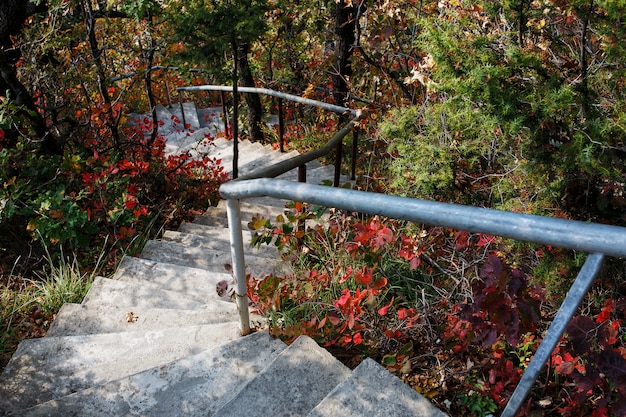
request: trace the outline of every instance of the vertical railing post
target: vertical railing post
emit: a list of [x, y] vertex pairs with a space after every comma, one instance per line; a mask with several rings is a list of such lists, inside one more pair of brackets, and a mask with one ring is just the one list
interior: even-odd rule
[[306, 164], [305, 164], [298, 166], [298, 182], [305, 183], [306, 183], [307, 179], [307, 169]]
[[280, 152], [284, 152], [284, 124], [283, 107], [283, 103], [282, 98], [278, 97], [278, 108], [279, 130], [279, 138]]
[[166, 91], [168, 99], [168, 104], [171, 109], [172, 106], [172, 101], [170, 89], [169, 83], [167, 79], [165, 81], [166, 87]]
[[333, 186], [338, 187], [340, 182], [341, 168], [341, 162], [343, 150], [343, 144], [341, 140], [337, 145], [336, 147], [335, 158], [335, 166]]
[[238, 178], [238, 120], [238, 108], [239, 100], [237, 86], [236, 81], [233, 85], [233, 120], [232, 124], [233, 142], [233, 161], [232, 176], [234, 180]]
[[179, 90], [178, 93], [179, 103], [181, 111], [183, 127], [186, 126], [186, 118], [184, 110], [183, 99], [183, 90]]
[[353, 131], [352, 151], [351, 154], [351, 179], [352, 181], [356, 180], [356, 162], [358, 150], [358, 144], [359, 132], [358, 128], [355, 127]]
[[516, 414], [536, 380], [540, 372], [549, 359], [553, 351], [582, 300], [589, 290], [592, 283], [602, 267], [605, 255], [601, 254], [590, 254], [584, 264], [552, 322], [546, 334], [529, 364], [500, 417], [512, 417]]
[[222, 112], [222, 116], [224, 125], [224, 129], [226, 137], [228, 137], [229, 133], [228, 114], [228, 110], [224, 91], [220, 91], [219, 93], [221, 102]]
[[226, 199], [227, 209], [227, 214], [229, 227], [232, 264], [233, 273], [236, 285], [235, 290], [236, 302], [240, 319], [240, 331], [241, 335], [246, 335], [250, 333], [250, 326], [247, 291], [248, 291], [245, 268], [244, 247], [242, 233], [242, 224], [240, 208], [240, 203], [238, 199]]

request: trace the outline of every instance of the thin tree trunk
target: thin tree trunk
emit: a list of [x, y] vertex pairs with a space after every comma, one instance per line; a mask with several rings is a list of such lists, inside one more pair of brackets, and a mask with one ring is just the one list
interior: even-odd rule
[[352, 76], [352, 68], [351, 63], [352, 49], [355, 43], [356, 15], [357, 10], [355, 6], [346, 4], [345, 0], [336, 1], [335, 12], [335, 16], [334, 31], [336, 39], [335, 48], [335, 58], [334, 67], [332, 70], [333, 94], [334, 104], [341, 106], [345, 106], [348, 94], [348, 85], [346, 77]]
[[[262, 126], [263, 126], [263, 110], [259, 94], [253, 93], [247, 93], [245, 96], [248, 107], [248, 112], [247, 116], [248, 128], [251, 140], [262, 142], [264, 138]], [[242, 86], [249, 87], [256, 87], [255, 82], [250, 67], [248, 57], [249, 47], [249, 43], [240, 43], [238, 53], [239, 76]]]
[[108, 78], [105, 72], [102, 60], [102, 49], [99, 47], [96, 35], [96, 17], [91, 5], [91, 0], [87, 0], [83, 2], [83, 8], [85, 22], [90, 49], [96, 68], [97, 83], [100, 94], [107, 110], [107, 123], [116, 147], [121, 150], [121, 142], [116, 118], [114, 116], [112, 105], [112, 101], [108, 89]]
[[[144, 55], [146, 63], [146, 72], [144, 78], [145, 86], [149, 104], [151, 110], [152, 124], [152, 129], [148, 145], [149, 148], [152, 148], [158, 135], [158, 126], [159, 126], [156, 109], [156, 101], [152, 87], [152, 73], [151, 69], [153, 65], [154, 58], [156, 47], [156, 42], [152, 36], [153, 19], [151, 14], [147, 15], [148, 21], [148, 33], [150, 44], [147, 50], [144, 50]], [[148, 159], [151, 159], [152, 152], [147, 152]]]
[[234, 56], [233, 63], [233, 74], [232, 78], [233, 88], [233, 121], [232, 125], [233, 141], [233, 166], [232, 173], [233, 179], [238, 179], [238, 108], [239, 104], [238, 89], [238, 53], [237, 40], [233, 39], [231, 42]]

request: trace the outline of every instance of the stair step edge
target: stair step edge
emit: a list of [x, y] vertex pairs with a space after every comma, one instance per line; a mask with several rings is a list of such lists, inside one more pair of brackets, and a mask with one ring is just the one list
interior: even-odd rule
[[332, 417], [344, 415], [355, 417], [366, 417], [377, 416], [400, 417], [410, 416], [421, 417], [446, 417], [447, 415], [433, 405], [429, 401], [373, 360], [368, 358], [359, 365], [346, 380], [337, 385], [306, 417]]
[[23, 413], [23, 417], [47, 416], [52, 414], [100, 416], [104, 417], [126, 414], [131, 410], [134, 415], [145, 415], [165, 417], [176, 417], [182, 415], [189, 417], [212, 415], [219, 407], [235, 397], [239, 389], [251, 378], [271, 363], [286, 346], [278, 340], [270, 338], [266, 332], [259, 332], [221, 345], [209, 350], [156, 367], [144, 371], [121, 379], [97, 386], [42, 404]]
[[271, 365], [261, 372], [240, 391], [236, 399], [231, 401], [215, 413], [213, 417], [238, 416], [256, 417], [267, 416], [283, 417], [290, 416], [303, 416], [307, 414], [336, 386], [350, 375], [350, 370], [337, 360], [324, 349], [320, 347], [311, 339], [305, 336], [301, 336], [278, 356]]

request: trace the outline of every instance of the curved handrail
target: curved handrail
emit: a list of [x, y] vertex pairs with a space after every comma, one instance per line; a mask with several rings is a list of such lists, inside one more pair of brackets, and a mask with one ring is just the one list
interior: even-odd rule
[[[303, 167], [305, 164], [328, 154], [334, 149], [338, 149], [338, 155], [335, 162], [335, 172], [334, 185], [338, 186], [341, 162], [340, 157], [342, 140], [351, 130], [362, 115], [361, 110], [356, 110], [345, 107], [265, 88], [236, 86], [238, 93], [251, 93], [262, 94], [277, 97], [279, 101], [283, 99], [327, 110], [343, 115], [350, 115], [354, 117], [342, 127], [326, 144], [319, 148], [267, 167], [263, 167], [237, 179], [247, 179], [267, 177], [273, 178], [297, 167]], [[185, 116], [182, 104], [182, 92], [207, 91], [234, 92], [233, 86], [215, 85], [203, 85], [200, 86], [177, 87], [183, 120], [185, 124]], [[356, 130], [352, 153], [352, 178], [355, 176], [356, 141]], [[282, 130], [282, 117], [279, 121]], [[236, 141], [232, 144], [236, 148]], [[281, 151], [282, 149], [282, 138], [281, 140]]]
[[276, 179], [253, 179], [246, 181], [239, 180], [223, 184], [220, 188], [220, 195], [225, 199], [241, 199], [266, 196], [295, 201], [301, 201], [326, 207], [332, 207], [350, 211], [439, 226], [476, 233], [481, 233], [591, 253], [600, 253], [614, 257], [626, 257], [626, 228], [617, 226], [592, 223], [484, 208], [424, 200], [356, 190], [329, 187]]
[[360, 117], [360, 112], [341, 129], [324, 145], [320, 148], [309, 151], [305, 153], [269, 166], [257, 169], [250, 173], [242, 176], [232, 181], [239, 181], [262, 178], [273, 178], [291, 170], [328, 154], [334, 149], [351, 130], [355, 123]]
[[591, 223], [453, 204], [428, 201], [361, 191], [326, 187], [265, 178], [229, 182], [220, 187], [220, 195], [227, 200], [228, 219], [231, 236], [231, 251], [233, 258], [233, 270], [235, 274], [237, 302], [240, 314], [242, 332], [249, 332], [247, 288], [243, 255], [243, 244], [239, 200], [245, 198], [265, 196], [305, 202], [411, 221], [534, 242], [583, 251], [590, 254], [571, 287], [538, 348], [522, 376], [514, 392], [502, 413], [502, 417], [513, 417], [522, 404], [564, 332], [573, 315], [587, 293], [603, 265], [605, 256], [626, 257], [626, 228], [622, 227]]
[[[322, 108], [340, 114], [349, 113], [356, 117], [358, 111], [348, 108], [303, 97], [280, 92], [265, 88], [250, 87], [238, 86], [237, 89], [239, 93], [252, 93], [268, 95], [308, 105]], [[188, 91], [212, 91], [233, 92], [233, 86], [204, 85], [202, 86], [177, 87], [177, 92]]]

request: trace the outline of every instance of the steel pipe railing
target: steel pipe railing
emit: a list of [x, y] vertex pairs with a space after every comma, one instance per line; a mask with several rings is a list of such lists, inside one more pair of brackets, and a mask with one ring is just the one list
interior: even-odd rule
[[[614, 226], [559, 219], [481, 208], [392, 196], [361, 191], [326, 187], [265, 178], [243, 180], [243, 178], [220, 186], [220, 195], [228, 201], [229, 224], [239, 225], [238, 229], [231, 231], [231, 248], [234, 262], [242, 262], [238, 267], [233, 266], [239, 275], [235, 276], [238, 294], [246, 294], [247, 286], [243, 265], [243, 240], [232, 233], [241, 234], [241, 220], [239, 210], [239, 199], [266, 196], [308, 203], [374, 215], [378, 215], [426, 224], [544, 244], [591, 253], [576, 279], [503, 412], [502, 417], [512, 417], [517, 413], [566, 328], [573, 315], [601, 269], [606, 256], [626, 257], [626, 228]], [[249, 328], [248, 299], [238, 296], [240, 311], [241, 329]]]
[[232, 181], [221, 186], [220, 193], [223, 199], [239, 199], [264, 196], [303, 202], [368, 214], [377, 215], [478, 233], [482, 233], [525, 241], [533, 242], [590, 253], [602, 253], [609, 256], [626, 257], [626, 228], [608, 225], [561, 219], [482, 208], [408, 198], [348, 189], [336, 188], [265, 178], [245, 181]]
[[[353, 117], [357, 115], [357, 111], [352, 109], [299, 96], [285, 93], [265, 88], [249, 87], [238, 86], [238, 92], [243, 93], [251, 93], [262, 94], [285, 99], [315, 107], [319, 107], [333, 112], [338, 114], [351, 113]], [[181, 87], [177, 88], [177, 91], [214, 91], [233, 92], [233, 86], [204, 85], [202, 86], [195, 86]]]
[[[351, 157], [351, 179], [356, 179], [356, 163], [358, 140], [358, 130], [354, 128], [356, 122], [362, 115], [361, 111], [281, 92], [265, 88], [247, 87], [236, 86], [237, 93], [252, 93], [268, 95], [278, 98], [279, 106], [279, 125], [280, 151], [284, 151], [283, 137], [284, 129], [282, 102], [283, 99], [328, 110], [341, 115], [349, 114], [354, 117], [345, 125], [323, 147], [291, 159], [282, 164], [278, 164], [263, 170], [255, 171], [253, 176], [247, 175], [242, 178], [275, 177], [289, 170], [321, 157], [329, 153], [334, 149], [336, 153], [335, 162], [335, 170], [333, 183], [335, 187], [339, 186], [342, 154], [342, 139], [350, 130], [354, 130]], [[183, 123], [187, 124], [183, 104], [183, 91], [220, 91], [226, 129], [227, 130], [225, 101], [223, 94], [234, 90], [233, 86], [213, 85], [204, 85], [200, 86], [190, 86], [177, 88]], [[233, 173], [237, 172], [236, 141], [234, 141]], [[233, 174], [233, 178], [237, 179], [238, 175]]]

